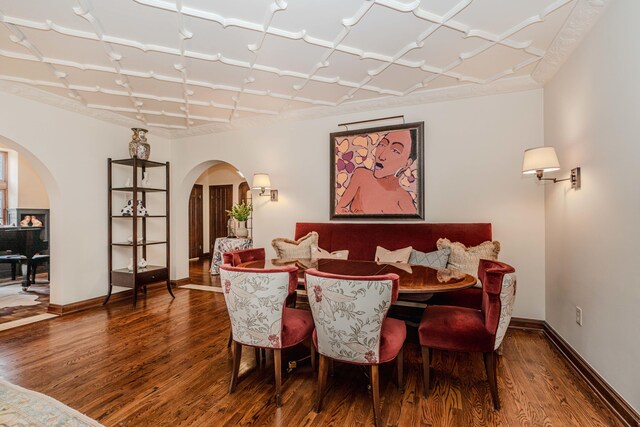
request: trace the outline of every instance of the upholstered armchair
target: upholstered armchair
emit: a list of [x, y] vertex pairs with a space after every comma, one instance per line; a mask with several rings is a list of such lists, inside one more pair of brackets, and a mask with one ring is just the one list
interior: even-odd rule
[[[250, 248], [246, 249], [223, 253], [223, 264], [227, 264], [235, 267], [243, 263], [260, 260], [266, 260], [265, 248]], [[287, 298], [287, 306], [290, 307], [295, 308], [297, 296], [295, 289]], [[230, 332], [227, 347], [231, 347], [232, 341], [232, 333]]]
[[220, 267], [220, 274], [224, 296], [231, 323], [233, 343], [233, 368], [229, 390], [232, 394], [236, 388], [243, 345], [273, 350], [274, 360], [276, 393], [275, 397], [277, 406], [281, 406], [281, 350], [298, 344], [306, 340], [309, 341], [312, 362], [315, 360], [315, 350], [310, 340], [313, 329], [313, 319], [309, 311], [285, 307], [285, 299], [298, 285], [297, 267], [288, 267], [273, 269], [250, 269], [234, 267], [225, 264]]
[[250, 248], [241, 250], [227, 252], [223, 253], [223, 264], [227, 264], [233, 266], [237, 266], [240, 264], [256, 260], [266, 260], [265, 248]]
[[485, 260], [480, 260], [478, 275], [483, 284], [482, 304], [480, 309], [450, 306], [428, 306], [423, 314], [418, 331], [422, 349], [424, 384], [424, 395], [428, 398], [430, 375], [430, 349], [434, 349], [467, 352], [482, 352], [491, 395], [495, 409], [500, 409], [497, 383], [496, 362], [496, 351], [502, 342], [510, 321], [516, 292], [516, 278], [514, 268], [502, 262]]
[[406, 336], [406, 327], [403, 321], [386, 317], [391, 304], [397, 300], [399, 276], [395, 274], [366, 277], [353, 277], [322, 273], [314, 269], [307, 269], [305, 275], [305, 284], [316, 329], [313, 334], [313, 339], [320, 357], [316, 403], [316, 412], [320, 412], [326, 386], [329, 361], [335, 361], [370, 366], [374, 416], [376, 426], [380, 425], [380, 409], [378, 364], [396, 360], [397, 366], [398, 386], [402, 389], [403, 373], [403, 346]]

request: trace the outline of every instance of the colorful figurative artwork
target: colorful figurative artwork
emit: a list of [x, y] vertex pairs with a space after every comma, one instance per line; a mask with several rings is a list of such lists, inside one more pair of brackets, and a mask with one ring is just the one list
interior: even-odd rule
[[333, 133], [330, 137], [331, 147], [331, 219], [384, 218], [423, 218], [423, 134], [424, 122]]

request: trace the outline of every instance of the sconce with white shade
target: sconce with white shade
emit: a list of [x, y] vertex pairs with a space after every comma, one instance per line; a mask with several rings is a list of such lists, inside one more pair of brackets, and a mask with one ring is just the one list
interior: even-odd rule
[[[271, 189], [271, 184], [269, 175], [265, 173], [258, 173], [254, 174], [252, 182], [252, 189], [261, 191], [257, 194], [260, 196], [270, 196], [271, 201], [278, 201], [278, 190]], [[266, 191], [269, 190], [269, 193]]]
[[571, 174], [569, 178], [560, 179], [554, 178], [543, 178], [545, 172], [551, 172], [560, 170], [560, 165], [554, 147], [538, 147], [525, 150], [522, 169], [522, 174], [535, 174], [538, 180], [546, 180], [555, 183], [563, 181], [571, 181], [571, 189], [579, 189], [581, 185], [580, 174], [580, 166], [571, 170]]

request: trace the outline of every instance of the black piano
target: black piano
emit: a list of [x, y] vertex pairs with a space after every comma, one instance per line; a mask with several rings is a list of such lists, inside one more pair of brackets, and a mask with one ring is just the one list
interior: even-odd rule
[[24, 290], [30, 286], [31, 261], [33, 256], [46, 249], [48, 245], [47, 241], [43, 239], [44, 232], [44, 227], [0, 227], [0, 253], [6, 259], [7, 256], [22, 256], [19, 262], [27, 267], [27, 274], [23, 274], [22, 286]]

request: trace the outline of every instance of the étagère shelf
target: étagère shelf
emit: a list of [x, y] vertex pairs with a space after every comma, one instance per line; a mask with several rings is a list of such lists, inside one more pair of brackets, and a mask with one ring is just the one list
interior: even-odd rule
[[[146, 294], [148, 284], [166, 281], [167, 290], [174, 299], [175, 297], [172, 291], [169, 277], [170, 263], [170, 169], [169, 162], [164, 163], [134, 158], [118, 160], [108, 159], [108, 245], [109, 290], [103, 305], [109, 301], [114, 286], [133, 288], [133, 308], [135, 308], [140, 289]], [[155, 212], [149, 215], [139, 215], [136, 208], [137, 200], [141, 200], [143, 205], [147, 208], [147, 193], [164, 193], [165, 207], [164, 212]], [[165, 176], [165, 188], [143, 187], [139, 184], [139, 178], [143, 176], [148, 168], [164, 168]], [[143, 259], [147, 260], [147, 246], [164, 245], [166, 258], [165, 265], [148, 265], [143, 268], [138, 266], [140, 252]], [[131, 168], [131, 177], [132, 186], [118, 187], [113, 187], [113, 165], [127, 166]], [[133, 201], [133, 210], [132, 215], [114, 214], [113, 209], [113, 199], [115, 194], [123, 193]], [[132, 241], [114, 241], [113, 230], [114, 221], [130, 221]], [[114, 259], [113, 255], [115, 250], [126, 251], [131, 251], [133, 272], [126, 267], [114, 268]], [[147, 224], [148, 220], [164, 221], [164, 236], [159, 239], [147, 239]], [[137, 236], [141, 236], [142, 241], [138, 241]]]

